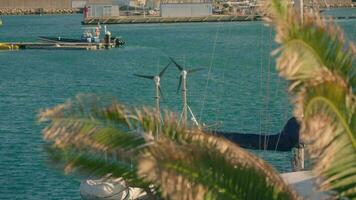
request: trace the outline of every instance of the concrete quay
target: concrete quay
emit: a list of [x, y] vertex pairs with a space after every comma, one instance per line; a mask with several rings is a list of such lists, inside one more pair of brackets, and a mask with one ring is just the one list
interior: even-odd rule
[[134, 24], [157, 23], [181, 23], [204, 22], [221, 22], [244, 21], [254, 21], [262, 19], [260, 16], [246, 16], [224, 15], [212, 15], [214, 16], [200, 17], [164, 17], [150, 16], [146, 17], [140, 16], [131, 17], [133, 16], [125, 17], [104, 17], [86, 18], [82, 23], [85, 25], [97, 25], [98, 23], [105, 24]]
[[45, 8], [47, 9], [41, 8], [0, 8], [0, 15], [30, 15], [49, 14], [68, 14], [81, 13], [81, 11], [80, 9], [72, 8]]

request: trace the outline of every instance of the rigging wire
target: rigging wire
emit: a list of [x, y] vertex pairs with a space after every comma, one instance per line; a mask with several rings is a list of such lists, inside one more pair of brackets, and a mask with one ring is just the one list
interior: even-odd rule
[[[265, 149], [268, 145], [269, 139], [269, 135], [267, 135], [270, 129], [270, 119], [269, 121], [270, 115], [269, 107], [270, 95], [270, 85], [271, 67], [271, 56], [272, 55], [268, 54], [268, 58], [267, 73], [266, 93], [266, 99], [265, 97], [266, 102], [265, 106], [266, 114], [265, 121], [266, 125], [265, 142]], [[270, 26], [269, 37], [269, 52], [273, 51], [272, 50], [272, 29]]]
[[221, 23], [218, 23], [219, 26], [218, 27], [216, 31], [213, 46], [213, 48], [210, 60], [209, 69], [206, 83], [205, 88], [203, 94], [204, 94], [203, 96], [202, 105], [199, 117], [199, 121], [201, 121], [202, 117], [202, 114], [204, 110], [205, 104], [207, 93], [207, 92], [209, 81], [211, 77], [211, 72], [213, 63], [215, 56], [216, 47], [217, 39], [219, 34], [220, 26], [221, 28]]
[[[284, 108], [284, 114], [283, 121], [287, 121], [288, 117], [287, 119], [288, 113], [288, 106], [287, 104]], [[275, 153], [277, 150], [278, 144], [279, 146], [280, 137], [282, 133], [283, 132], [281, 132], [278, 137], [275, 147], [275, 151], [274, 149]], [[279, 104], [281, 105], [281, 111], [283, 106], [283, 104]]]
[[[278, 98], [281, 88], [280, 83], [281, 82], [280, 78], [277, 78], [276, 81], [276, 86], [275, 93], [274, 97], [277, 98]], [[279, 108], [281, 111], [284, 110], [283, 121], [285, 122], [287, 119], [288, 109], [287, 105], [286, 107], [283, 107], [284, 104], [281, 103]], [[277, 148], [279, 144], [281, 133], [278, 136], [277, 143], [276, 141], [275, 150], [273, 151], [277, 151]]]
[[[260, 36], [260, 72], [259, 89], [259, 97], [262, 97], [263, 93], [262, 95], [263, 76], [263, 23], [261, 23]], [[261, 145], [262, 135], [261, 137], [262, 129], [262, 117], [263, 113], [262, 109], [260, 109], [259, 118], [260, 118], [259, 129], [260, 134], [259, 135], [259, 150], [261, 150]]]
[[[219, 97], [218, 102], [218, 112], [215, 116], [215, 121], [217, 121], [217, 119], [221, 110], [223, 109], [223, 105], [224, 104], [220, 103], [225, 95], [224, 85], [225, 81], [225, 75], [226, 67], [229, 61], [228, 59], [224, 59], [224, 63], [222, 65], [222, 81], [220, 89], [220, 92], [222, 89], [223, 93], [222, 95], [218, 95]], [[227, 46], [232, 44], [232, 37], [231, 33], [232, 27], [234, 25], [229, 24], [228, 34], [224, 42], [225, 49], [228, 49]], [[218, 123], [215, 127], [214, 131], [217, 131], [218, 125], [219, 125]], [[220, 107], [222, 108], [219, 108]]]

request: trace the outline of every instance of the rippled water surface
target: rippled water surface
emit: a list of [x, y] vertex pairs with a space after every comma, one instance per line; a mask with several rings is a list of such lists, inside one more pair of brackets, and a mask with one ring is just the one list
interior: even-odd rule
[[[286, 92], [286, 82], [277, 77], [273, 59], [269, 59], [269, 53], [275, 46], [273, 39], [274, 33], [260, 22], [237, 22], [233, 23], [160, 24], [132, 25], [114, 25], [108, 26], [113, 35], [121, 35], [127, 43], [126, 48], [99, 51], [41, 50], [28, 50], [12, 52], [0, 52], [0, 199], [80, 199], [78, 190], [81, 178], [73, 176], [66, 176], [60, 171], [49, 166], [47, 162], [48, 158], [42, 147], [41, 130], [43, 126], [36, 123], [36, 115], [41, 108], [52, 106], [65, 101], [79, 93], [90, 93], [115, 96], [123, 102], [135, 105], [154, 105], [154, 88], [152, 82], [135, 78], [132, 73], [153, 74], [169, 62], [167, 56], [172, 56], [180, 63], [190, 68], [201, 67], [206, 69], [189, 77], [188, 86], [188, 100], [193, 111], [199, 119], [207, 124], [221, 122], [223, 130], [232, 130], [249, 133], [271, 132], [277, 133], [291, 115], [291, 109]], [[0, 41], [34, 41], [39, 36], [81, 37], [80, 15], [67, 16], [9, 16], [3, 18], [4, 26], [0, 28]], [[179, 112], [181, 107], [180, 96], [176, 92], [178, 81], [178, 69], [170, 67], [161, 83], [164, 94], [163, 107]], [[289, 171], [289, 153], [254, 151], [266, 159], [280, 171]], [[345, 28], [347, 37], [355, 41], [356, 37], [356, 20], [351, 20], [336, 21]]]

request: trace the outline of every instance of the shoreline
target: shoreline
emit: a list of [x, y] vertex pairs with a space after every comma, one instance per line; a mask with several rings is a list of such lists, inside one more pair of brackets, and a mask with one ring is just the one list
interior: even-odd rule
[[253, 16], [247, 16], [227, 15], [211, 15], [213, 16], [199, 17], [169, 17], [149, 16], [145, 17], [141, 16], [133, 16], [107, 17], [87, 18], [82, 21], [82, 25], [94, 25], [99, 23], [102, 24], [139, 24], [162, 23], [189, 23], [212, 22], [223, 22], [246, 21], [260, 21], [262, 17], [257, 15]]
[[[83, 9], [81, 8], [0, 8], [0, 16], [8, 16], [15, 15], [13, 16], [22, 15], [24, 16], [29, 15], [48, 15], [59, 14], [57, 15], [64, 14], [62, 15], [69, 14], [78, 14], [83, 13]], [[356, 10], [356, 2], [350, 5], [339, 5], [341, 6], [333, 5], [328, 6], [330, 7], [321, 6], [320, 9], [326, 9], [351, 8], [355, 8]], [[139, 18], [144, 16], [120, 16], [120, 18], [126, 18], [124, 17], [131, 18], [129, 17], [135, 18]], [[147, 17], [153, 18], [157, 18], [157, 16], [149, 16]], [[218, 16], [232, 16], [230, 15], [215, 15]]]
[[38, 8], [0, 8], [0, 15], [3, 16], [16, 16], [21, 15], [19, 16], [34, 15], [53, 15], [64, 14], [62, 15], [71, 14], [75, 14], [82, 13], [82, 9], [72, 8], [51, 9]]

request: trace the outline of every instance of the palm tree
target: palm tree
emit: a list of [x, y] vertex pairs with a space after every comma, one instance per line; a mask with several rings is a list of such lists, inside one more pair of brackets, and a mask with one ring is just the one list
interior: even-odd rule
[[[57, 163], [65, 163], [64, 169], [68, 171], [77, 169], [101, 176], [109, 174], [113, 177], [123, 177], [132, 186], [144, 188], [147, 192], [151, 191], [149, 185], [154, 184], [157, 197], [173, 199], [286, 199], [297, 199], [296, 193], [288, 187], [275, 170], [259, 158], [228, 141], [203, 132], [198, 129], [189, 129], [179, 125], [177, 118], [171, 113], [166, 113], [163, 124], [154, 110], [133, 108], [124, 106], [114, 101], [108, 101], [108, 104], [103, 104], [104, 100], [94, 96], [78, 95], [76, 99], [43, 111], [38, 115], [41, 122], [50, 120], [51, 122], [44, 131], [44, 139], [51, 142], [47, 145], [48, 152]], [[160, 129], [158, 138], [152, 136]], [[105, 155], [111, 159], [105, 162]]]
[[356, 83], [356, 69], [353, 62], [356, 54], [356, 48], [352, 43], [346, 44], [341, 29], [333, 24], [332, 20], [327, 20], [317, 15], [305, 15], [304, 20], [298, 17], [294, 12], [283, 5], [283, 1], [273, 0], [271, 4], [272, 16], [271, 21], [276, 27], [276, 41], [282, 46], [273, 53], [278, 56], [277, 67], [281, 76], [290, 81], [289, 90], [294, 103], [294, 114], [304, 113], [304, 118], [300, 119], [302, 126], [301, 136], [307, 145], [313, 162], [313, 170], [320, 179], [320, 189], [337, 191], [337, 198], [346, 197], [352, 199], [356, 198], [356, 115], [355, 111], [356, 105], [355, 89]]
[[[108, 100], [93, 96], [79, 95], [76, 99], [40, 112], [39, 121], [50, 121], [44, 132], [44, 138], [47, 142], [46, 148], [55, 162], [63, 165], [66, 171], [77, 169], [101, 176], [123, 177], [129, 185], [143, 188], [157, 198], [174, 199], [298, 199], [297, 194], [286, 185], [275, 170], [259, 158], [228, 141], [200, 130], [180, 126], [172, 113], [167, 112], [162, 123], [153, 110], [145, 108], [133, 108], [125, 106], [112, 99]], [[313, 171], [321, 178], [320, 190], [334, 190], [337, 198], [347, 198], [352, 199], [356, 197], [356, 155], [356, 141], [355, 133], [356, 127], [355, 68], [352, 67], [355, 50], [354, 46], [346, 47], [341, 32], [335, 25], [326, 23], [324, 19], [313, 16], [304, 16], [304, 24], [294, 11], [289, 9], [282, 0], [271, 0], [269, 22], [275, 26], [277, 31], [276, 40], [282, 46], [273, 53], [278, 56], [277, 68], [282, 76], [291, 82], [289, 89], [295, 105], [295, 113], [304, 113], [304, 118], [299, 118], [302, 125], [302, 138], [306, 142], [313, 161]], [[154, 185], [154, 193], [149, 185]], [[152, 136], [158, 132], [158, 137]]]

